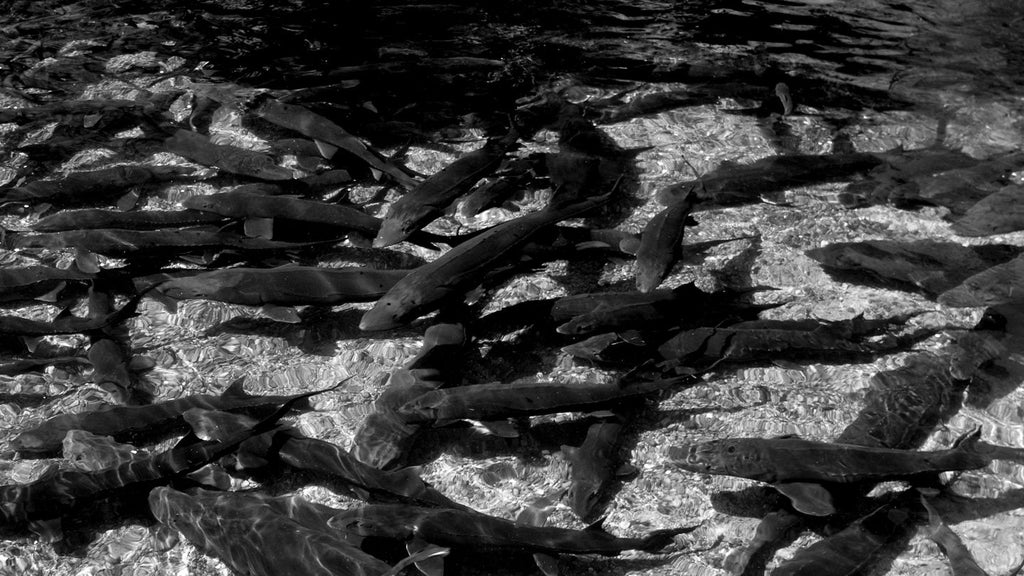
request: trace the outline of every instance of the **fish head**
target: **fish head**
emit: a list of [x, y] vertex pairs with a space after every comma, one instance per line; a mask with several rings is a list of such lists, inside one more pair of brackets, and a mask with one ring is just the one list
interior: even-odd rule
[[595, 477], [583, 478], [574, 478], [566, 494], [570, 507], [584, 523], [590, 524], [599, 519], [604, 513], [606, 501], [604, 491], [604, 482], [600, 479]]
[[198, 299], [207, 297], [220, 287], [218, 282], [211, 278], [205, 278], [201, 275], [188, 277], [171, 279], [157, 286], [155, 289], [163, 295], [177, 300], [192, 299]]
[[411, 231], [406, 229], [407, 228], [404, 221], [400, 219], [392, 217], [388, 217], [382, 223], [377, 235], [373, 241], [372, 246], [378, 248], [390, 246], [398, 243], [407, 238]]
[[41, 431], [27, 431], [22, 433], [11, 441], [9, 445], [11, 449], [21, 453], [47, 452], [57, 450], [60, 446], [61, 439], [56, 438], [55, 435], [46, 434]]
[[194, 524], [203, 514], [203, 507], [199, 501], [185, 493], [168, 487], [161, 486], [153, 489], [150, 493], [148, 499], [150, 509], [155, 518], [160, 522], [174, 528], [184, 525]]
[[761, 453], [754, 444], [742, 438], [736, 438], [699, 443], [685, 448], [675, 447], [669, 449], [669, 457], [677, 465], [684, 469], [695, 472], [751, 478], [759, 475], [763, 467]]
[[359, 328], [364, 331], [378, 331], [396, 328], [406, 323], [409, 308], [406, 304], [407, 299], [390, 294], [386, 294], [377, 301], [371, 309], [364, 314], [360, 321]]
[[595, 332], [598, 327], [596, 319], [590, 314], [584, 314], [575, 317], [556, 328], [556, 332], [567, 335], [574, 335], [589, 334]]

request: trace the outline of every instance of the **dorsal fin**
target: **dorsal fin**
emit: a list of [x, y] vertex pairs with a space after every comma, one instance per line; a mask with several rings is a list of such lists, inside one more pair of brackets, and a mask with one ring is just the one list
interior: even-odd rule
[[606, 532], [603, 526], [604, 520], [605, 522], [606, 517], [602, 517], [586, 527], [584, 531], [589, 531]]
[[231, 399], [242, 400], [254, 398], [254, 396], [246, 393], [243, 386], [245, 379], [245, 375], [232, 382], [226, 390], [221, 394], [221, 398], [226, 400]]

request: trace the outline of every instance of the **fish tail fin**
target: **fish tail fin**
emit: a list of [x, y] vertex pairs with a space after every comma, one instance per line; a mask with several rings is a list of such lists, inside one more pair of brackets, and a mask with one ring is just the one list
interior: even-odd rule
[[639, 549], [646, 552], [653, 553], [659, 552], [666, 547], [674, 542], [674, 537], [678, 535], [691, 532], [701, 526], [700, 524], [694, 526], [659, 530], [654, 531], [644, 538]]
[[976, 451], [981, 437], [981, 426], [978, 426], [960, 436], [953, 444], [952, 448], [963, 451]]

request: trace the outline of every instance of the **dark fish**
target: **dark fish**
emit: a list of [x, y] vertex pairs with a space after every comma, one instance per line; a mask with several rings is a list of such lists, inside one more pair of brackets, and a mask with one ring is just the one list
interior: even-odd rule
[[496, 170], [507, 153], [515, 143], [518, 134], [513, 131], [502, 139], [489, 141], [481, 148], [462, 156], [397, 200], [392, 204], [373, 243], [373, 247], [387, 247], [402, 241], [443, 214], [444, 210], [485, 176]]
[[697, 197], [692, 193], [665, 208], [651, 219], [642, 232], [640, 245], [636, 254], [636, 286], [642, 292], [650, 292], [656, 288], [666, 276], [675, 261], [679, 258], [681, 251], [680, 247], [684, 232], [684, 228]]
[[807, 547], [800, 550], [791, 558], [779, 564], [772, 572], [772, 576], [819, 576], [826, 574], [837, 576], [852, 576], [862, 573], [869, 563], [883, 556], [883, 550], [906, 536], [916, 523], [917, 507], [912, 504], [907, 494], [902, 494], [896, 501], [883, 505], [844, 529]]
[[635, 476], [638, 469], [622, 461], [618, 453], [621, 445], [623, 428], [621, 421], [603, 421], [592, 424], [582, 445], [575, 447], [563, 445], [560, 449], [571, 466], [570, 479], [571, 483], [567, 495], [570, 507], [581, 520], [588, 524], [598, 520], [602, 516], [607, 505], [606, 497], [609, 486], [617, 479]]
[[921, 502], [928, 514], [928, 524], [924, 529], [925, 535], [936, 543], [948, 559], [954, 576], [989, 576], [986, 572], [979, 566], [973, 556], [957, 534], [947, 526], [933, 506], [929, 503], [927, 498], [922, 493]]
[[[259, 472], [272, 466], [279, 467], [282, 463], [293, 469], [311, 473], [319, 479], [328, 480], [331, 487], [363, 500], [381, 502], [402, 502], [415, 505], [464, 508], [425, 483], [414, 468], [385, 471], [361, 462], [340, 447], [327, 441], [306, 437], [293, 429], [263, 433], [245, 441], [239, 448], [236, 456], [237, 468]], [[217, 411], [193, 410], [188, 413], [189, 423], [202, 439], [218, 441], [254, 425], [256, 421], [243, 415]]]
[[185, 200], [183, 204], [186, 208], [213, 213], [226, 217], [237, 218], [264, 219], [282, 218], [302, 222], [324, 224], [348, 230], [352, 230], [369, 237], [375, 236], [381, 226], [381, 220], [358, 209], [348, 206], [298, 198], [235, 191], [208, 195], [196, 195]]
[[246, 268], [229, 268], [200, 273], [193, 276], [172, 279], [157, 286], [156, 290], [173, 299], [204, 299], [252, 306], [271, 305], [308, 305], [329, 306], [351, 302], [373, 301], [381, 297], [402, 278], [408, 274], [408, 270], [380, 270], [362, 267], [328, 268], [294, 266], [289, 265], [268, 269]]
[[616, 555], [625, 550], [639, 550], [647, 552], [657, 552], [672, 543], [674, 536], [694, 530], [696, 527], [656, 530], [642, 538], [618, 538], [600, 529], [574, 530], [561, 528], [518, 525], [511, 521], [474, 512], [422, 508], [399, 505], [369, 505], [339, 513], [328, 522], [331, 527], [353, 535], [401, 540], [418, 547], [425, 543], [453, 548], [466, 547], [477, 551], [586, 554]]
[[182, 416], [188, 409], [199, 408], [207, 410], [263, 412], [308, 396], [306, 393], [287, 396], [257, 396], [246, 393], [243, 388], [243, 380], [239, 379], [230, 385], [220, 396], [206, 395], [194, 395], [149, 405], [137, 406], [116, 406], [103, 410], [59, 415], [51, 418], [35, 428], [21, 433], [11, 441], [11, 448], [22, 454], [42, 455], [53, 453], [60, 449], [61, 443], [69, 430], [79, 429], [125, 441], [165, 434], [175, 429], [184, 429], [186, 425]]
[[116, 229], [77, 230], [61, 232], [32, 234], [7, 233], [5, 245], [8, 249], [22, 249], [37, 248], [52, 249], [73, 248], [116, 257], [144, 257], [156, 254], [181, 253], [221, 249], [260, 251], [280, 251], [308, 247], [319, 243], [303, 243], [281, 242], [244, 237], [211, 228], [199, 228], [172, 230], [144, 231]]
[[224, 218], [218, 215], [192, 210], [170, 211], [144, 210], [126, 212], [122, 211], [95, 209], [84, 209], [80, 210], [65, 211], [42, 218], [31, 227], [36, 232], [54, 232], [72, 230], [112, 228], [142, 230], [217, 224], [223, 222]]
[[805, 252], [808, 256], [818, 261], [829, 274], [839, 280], [858, 283], [873, 282], [900, 289], [910, 288], [922, 291], [933, 297], [953, 288], [971, 276], [998, 264], [1004, 263], [1020, 254], [1020, 248], [1006, 245], [964, 246], [958, 243], [926, 240], [907, 242], [883, 240], [831, 244]]
[[403, 187], [410, 189], [416, 186], [417, 182], [391, 161], [383, 159], [374, 153], [361, 141], [330, 120], [303, 107], [285, 103], [267, 97], [251, 109], [253, 113], [267, 121], [298, 132], [317, 141], [339, 148], [357, 157], [374, 169], [388, 175]]
[[946, 306], [968, 307], [994, 306], [1024, 302], [1024, 254], [1014, 259], [979, 272], [967, 278], [959, 285], [941, 294], [937, 300]]
[[464, 419], [469, 419], [487, 422], [502, 419], [562, 412], [599, 410], [615, 403], [692, 383], [689, 377], [674, 378], [623, 385], [617, 382], [594, 384], [563, 384], [554, 382], [478, 384], [438, 390], [426, 393], [403, 405], [397, 413], [406, 423], [433, 423], [436, 427]]
[[392, 469], [403, 464], [421, 429], [421, 425], [406, 423], [396, 412], [406, 403], [426, 393], [456, 382], [461, 371], [463, 347], [466, 341], [466, 333], [460, 324], [437, 324], [425, 330], [421, 351], [406, 366], [392, 373], [382, 392], [374, 402], [374, 412], [368, 415], [355, 432], [351, 449], [353, 456], [361, 462], [380, 469]]
[[[681, 331], [658, 347], [658, 352], [669, 364], [701, 370], [722, 363], [817, 359], [832, 362], [845, 358], [876, 354], [896, 350], [932, 334], [934, 330], [927, 329], [904, 335], [876, 340], [869, 340], [864, 338], [878, 331], [860, 327], [858, 317], [851, 320], [828, 322], [811, 319], [804, 321], [758, 321], [744, 322], [721, 328], [700, 327]], [[906, 322], [905, 316], [870, 322], [876, 327]]]
[[952, 230], [959, 235], [972, 237], [985, 236], [1013, 232], [1024, 229], [1024, 185], [1011, 185], [1003, 188], [979, 201], [966, 211], [964, 215], [952, 223]]
[[231, 435], [219, 442], [182, 443], [168, 450], [156, 454], [143, 456], [114, 468], [92, 471], [59, 470], [30, 483], [0, 486], [0, 500], [5, 504], [0, 510], [0, 532], [19, 532], [28, 528], [51, 539], [58, 535], [56, 528], [61, 518], [74, 513], [80, 506], [113, 497], [124, 499], [146, 496], [153, 487], [165, 485], [229, 454], [250, 437], [272, 430], [278, 426], [277, 421], [299, 401], [335, 388], [306, 393], [284, 402], [277, 410], [250, 429]]
[[546, 210], [520, 217], [498, 225], [456, 246], [437, 259], [415, 270], [401, 280], [364, 315], [360, 323], [360, 329], [367, 331], [382, 330], [397, 327], [441, 306], [446, 300], [460, 296], [481, 282], [485, 275], [514, 258], [517, 250], [533, 238], [544, 227], [578, 215], [599, 206], [610, 197], [607, 195], [557, 210]]
[[59, 180], [45, 180], [32, 182], [23, 186], [0, 192], [0, 204], [13, 203], [32, 204], [46, 202], [64, 206], [102, 201], [118, 197], [130, 187], [149, 182], [168, 180], [193, 176], [194, 169], [174, 166], [119, 165], [88, 172], [72, 173]]
[[536, 159], [530, 157], [511, 160], [508, 165], [501, 168], [495, 179], [477, 187], [468, 194], [460, 204], [459, 213], [466, 218], [473, 217], [487, 209], [498, 205], [515, 194], [522, 192], [529, 182], [534, 179], [533, 169]]
[[663, 204], [669, 205], [682, 200], [691, 194], [695, 194], [701, 205], [732, 205], [756, 202], [762, 194], [781, 191], [795, 187], [847, 179], [857, 174], [866, 172], [882, 164], [883, 160], [879, 155], [868, 153], [805, 155], [796, 154], [767, 157], [750, 164], [740, 165], [725, 163], [699, 179], [672, 185], [657, 192], [657, 200]]
[[180, 155], [200, 164], [216, 167], [226, 172], [271, 181], [292, 180], [295, 176], [293, 171], [277, 164], [270, 155], [229, 145], [214, 144], [207, 137], [192, 131], [181, 129], [165, 141], [165, 145], [169, 151]]
[[[679, 297], [678, 291], [684, 290], [682, 286], [676, 289], [660, 289], [647, 293], [637, 291], [629, 292], [599, 292], [573, 295], [558, 298], [551, 310], [551, 316], [556, 321], [565, 321], [592, 312], [598, 308], [616, 308], [638, 304], [647, 304], [672, 301]], [[692, 283], [685, 285], [687, 290], [696, 288]]]
[[394, 574], [389, 565], [339, 538], [325, 524], [319, 529], [309, 518], [311, 514], [305, 513], [302, 522], [281, 512], [281, 506], [303, 507], [293, 500], [285, 504], [268, 502], [269, 497], [256, 494], [216, 492], [197, 490], [189, 494], [166, 487], [156, 487], [149, 494], [149, 509], [157, 520], [184, 534], [189, 541], [203, 551], [223, 561], [235, 572], [249, 576], [383, 576]]
[[880, 482], [948, 471], [977, 469], [985, 466], [995, 459], [1024, 460], [1024, 449], [998, 447], [979, 441], [981, 430], [977, 429], [964, 435], [949, 449], [930, 452], [869, 447], [847, 444], [810, 441], [791, 436], [768, 439], [740, 438], [713, 441], [684, 448], [672, 447], [669, 454], [671, 460], [683, 469], [696, 472], [736, 476], [769, 483], [792, 500], [795, 508], [804, 513], [814, 515], [828, 515], [834, 513], [831, 494], [818, 483]]
[[14, 316], [0, 316], [0, 333], [7, 334], [14, 334], [30, 337], [63, 334], [72, 334], [87, 333], [103, 329], [120, 323], [136, 314], [137, 307], [144, 294], [138, 294], [132, 298], [121, 308], [107, 315], [96, 318], [82, 318], [74, 316], [67, 310], [58, 315], [52, 322], [45, 322], [27, 319]]
[[94, 279], [95, 275], [79, 271], [75, 268], [63, 269], [47, 266], [32, 266], [20, 268], [0, 268], [0, 302], [11, 303], [27, 300], [36, 300], [50, 302], [56, 301], [61, 291], [66, 287], [68, 282], [82, 282]]

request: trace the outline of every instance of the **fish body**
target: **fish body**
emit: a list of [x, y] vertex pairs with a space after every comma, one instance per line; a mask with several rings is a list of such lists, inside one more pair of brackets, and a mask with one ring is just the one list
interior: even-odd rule
[[234, 411], [243, 410], [259, 412], [275, 407], [306, 395], [278, 396], [257, 396], [246, 393], [243, 388], [242, 380], [238, 380], [220, 395], [194, 395], [149, 405], [133, 406], [115, 406], [107, 409], [54, 416], [33, 429], [21, 433], [11, 441], [11, 448], [22, 454], [44, 455], [58, 451], [67, 432], [74, 429], [83, 430], [99, 435], [109, 436], [121, 441], [142, 437], [159, 435], [186, 426], [182, 416], [189, 409], [198, 408], [208, 410]]
[[227, 268], [169, 280], [156, 287], [157, 291], [173, 299], [203, 299], [253, 306], [270, 305], [309, 305], [330, 306], [344, 303], [372, 301], [378, 299], [407, 274], [408, 270], [380, 270], [362, 267], [329, 268], [294, 266], [284, 266], [270, 269], [242, 268]]
[[239, 250], [267, 251], [296, 249], [313, 245], [309, 243], [280, 242], [253, 238], [247, 238], [210, 228], [197, 228], [152, 231], [146, 230], [106, 229], [82, 230], [73, 230], [61, 232], [30, 234], [8, 234], [5, 243], [9, 249], [42, 248], [47, 249], [73, 248], [116, 257], [133, 257], [148, 256], [154, 253], [180, 253], [192, 251], [229, 248]]
[[686, 376], [661, 380], [642, 382], [623, 386], [618, 383], [584, 384], [566, 384], [547, 382], [508, 384], [500, 383], [471, 385], [432, 391], [422, 395], [402, 406], [397, 413], [406, 423], [432, 423], [442, 425], [462, 419], [485, 421], [562, 412], [595, 410], [613, 403], [673, 388], [692, 381]]
[[386, 247], [402, 241], [441, 215], [445, 209], [485, 176], [497, 169], [515, 140], [515, 132], [500, 141], [491, 141], [481, 148], [459, 158], [393, 203], [373, 243], [373, 247]]
[[193, 171], [190, 167], [170, 166], [119, 165], [92, 171], [72, 173], [59, 180], [44, 180], [32, 182], [20, 187], [7, 190], [0, 193], [0, 204], [11, 202], [28, 204], [48, 202], [63, 206], [95, 202], [116, 197], [124, 193], [127, 188], [152, 181], [166, 180], [193, 175]]
[[267, 121], [298, 132], [306, 136], [339, 148], [359, 158], [372, 168], [390, 176], [394, 181], [406, 188], [414, 188], [418, 183], [391, 161], [383, 159], [374, 153], [360, 140], [330, 120], [303, 107], [281, 102], [275, 99], [267, 98], [253, 107], [252, 112]]
[[364, 331], [382, 330], [397, 327], [441, 306], [445, 300], [462, 294], [478, 284], [485, 275], [514, 256], [516, 252], [544, 227], [587, 211], [598, 206], [609, 198], [604, 196], [557, 210], [546, 210], [520, 217], [493, 227], [456, 246], [435, 260], [413, 271], [401, 280], [364, 315], [359, 326]]
[[456, 510], [430, 509], [398, 505], [370, 505], [340, 513], [329, 521], [329, 525], [338, 530], [366, 537], [380, 537], [407, 541], [416, 538], [435, 545], [450, 547], [470, 547], [478, 550], [527, 552], [616, 555], [625, 550], [638, 550], [657, 552], [672, 542], [672, 537], [694, 529], [684, 528], [653, 531], [644, 538], [619, 538], [601, 530], [575, 530], [552, 527], [537, 527], [517, 524], [511, 521], [478, 513]]
[[583, 444], [578, 447], [562, 446], [562, 451], [571, 466], [570, 479], [571, 483], [567, 495], [570, 506], [576, 515], [586, 523], [592, 523], [600, 518], [606, 506], [605, 498], [607, 490], [617, 477], [627, 475], [636, 471], [627, 466], [620, 468], [621, 460], [618, 453], [620, 447], [623, 428], [621, 423], [614, 421], [604, 421], [592, 424], [589, 428]]
[[51, 335], [87, 333], [104, 329], [118, 324], [135, 315], [138, 305], [142, 298], [143, 294], [138, 294], [132, 298], [121, 308], [109, 314], [92, 318], [79, 318], [66, 311], [58, 316], [51, 322], [45, 322], [27, 319], [15, 316], [0, 316], [0, 333], [33, 337]]
[[[150, 510], [158, 521], [182, 533], [192, 543], [205, 552], [223, 561], [236, 572], [250, 576], [383, 576], [391, 570], [389, 565], [341, 539], [324, 524], [317, 527], [310, 514], [302, 514], [302, 522], [280, 511], [285, 504], [268, 502], [268, 497], [251, 494], [212, 492], [200, 490], [186, 493], [166, 487], [156, 487], [148, 496]], [[290, 501], [293, 514], [301, 513], [296, 504]]]
[[207, 225], [213, 225], [223, 222], [224, 218], [218, 215], [192, 210], [164, 211], [150, 210], [141, 210], [128, 212], [97, 209], [80, 209], [82, 210], [65, 211], [42, 218], [31, 227], [36, 232], [55, 232], [71, 230], [111, 228], [141, 230]]
[[231, 192], [193, 196], [182, 202], [186, 208], [213, 213], [232, 218], [280, 218], [304, 222], [323, 224], [353, 230], [367, 236], [374, 236], [380, 228], [381, 220], [358, 209], [348, 206], [298, 198], [235, 191]]
[[[964, 435], [949, 449], [933, 451], [915, 451], [813, 441], [791, 436], [767, 439], [753, 438], [738, 438], [712, 441], [687, 447], [670, 449], [670, 459], [684, 469], [697, 472], [741, 477], [777, 485], [794, 482], [852, 483], [866, 481], [879, 482], [947, 471], [968, 470], [983, 467], [993, 460], [994, 453], [988, 445], [979, 442], [980, 429]], [[1020, 458], [1024, 450], [999, 448], [999, 456]]]
[[688, 194], [682, 200], [673, 203], [654, 216], [644, 228], [636, 255], [636, 281], [637, 289], [646, 293], [655, 289], [665, 277], [681, 253], [680, 247], [687, 219], [695, 204], [696, 194]]
[[249, 429], [239, 431], [218, 442], [200, 442], [181, 444], [160, 453], [142, 456], [115, 467], [94, 471], [59, 470], [30, 483], [0, 486], [0, 501], [5, 503], [0, 509], [0, 532], [18, 532], [27, 527], [53, 536], [51, 524], [85, 504], [117, 496], [122, 499], [144, 496], [153, 488], [167, 484], [234, 451], [246, 440], [253, 436], [267, 432], [277, 427], [277, 421], [299, 401], [326, 390], [319, 390], [294, 397], [278, 407], [276, 411]]
[[95, 275], [79, 271], [75, 269], [60, 269], [48, 266], [31, 266], [18, 268], [6, 268], [0, 269], [0, 303], [14, 303], [27, 300], [56, 301], [61, 292], [69, 282], [84, 282], [94, 279]]
[[1021, 304], [1024, 300], [1024, 254], [1010, 261], [984, 270], [967, 278], [959, 285], [941, 294], [938, 299], [940, 303], [950, 306], [995, 306], [1013, 303]]

